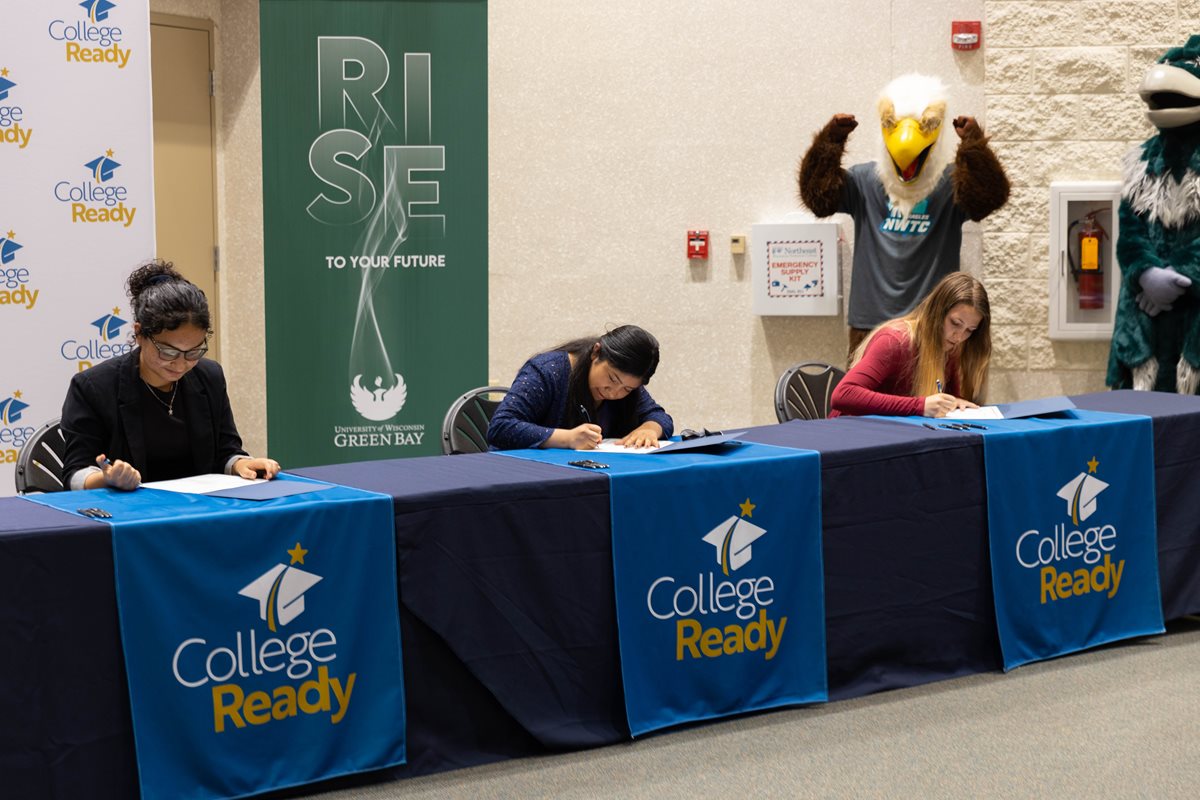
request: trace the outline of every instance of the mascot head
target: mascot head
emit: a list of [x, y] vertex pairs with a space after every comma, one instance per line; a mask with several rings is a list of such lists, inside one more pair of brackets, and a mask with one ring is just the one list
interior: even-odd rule
[[1147, 108], [1147, 119], [1156, 127], [1163, 130], [1187, 126], [1200, 121], [1200, 35], [1193, 35], [1185, 46], [1169, 49], [1146, 74], [1138, 91]]
[[915, 205], [930, 194], [940, 179], [948, 160], [941, 142], [946, 109], [946, 88], [938, 78], [913, 73], [898, 77], [885, 87], [878, 100], [878, 109], [883, 139], [884, 151], [877, 163], [877, 173], [894, 207], [906, 218]]

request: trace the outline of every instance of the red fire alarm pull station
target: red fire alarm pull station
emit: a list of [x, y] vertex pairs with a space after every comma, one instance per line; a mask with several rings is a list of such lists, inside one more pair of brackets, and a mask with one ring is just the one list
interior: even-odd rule
[[689, 230], [688, 235], [687, 256], [691, 259], [707, 259], [709, 255], [709, 232], [706, 230]]
[[958, 50], [975, 50], [981, 46], [981, 21], [952, 21], [952, 35], [951, 40], [952, 48]]

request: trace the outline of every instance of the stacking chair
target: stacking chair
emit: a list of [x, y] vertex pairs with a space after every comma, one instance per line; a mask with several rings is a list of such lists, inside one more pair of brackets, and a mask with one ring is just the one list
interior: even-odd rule
[[487, 386], [471, 390], [462, 395], [451, 405], [444, 419], [442, 433], [442, 448], [444, 455], [483, 452], [488, 450], [486, 434], [491, 418], [509, 388], [502, 386]]
[[16, 490], [18, 494], [38, 493], [64, 491], [66, 487], [63, 481], [64, 475], [65, 440], [60, 427], [60, 420], [56, 418], [45, 424], [28, 439], [18, 454], [15, 474]]
[[828, 417], [832, 392], [845, 373], [844, 370], [822, 362], [805, 362], [790, 367], [778, 379], [775, 391], [775, 408], [778, 421], [782, 423], [796, 419], [822, 419]]

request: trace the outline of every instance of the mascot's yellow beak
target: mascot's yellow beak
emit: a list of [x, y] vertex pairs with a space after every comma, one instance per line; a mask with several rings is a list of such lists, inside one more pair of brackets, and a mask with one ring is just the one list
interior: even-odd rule
[[886, 148], [894, 163], [896, 173], [902, 182], [907, 183], [919, 177], [929, 151], [937, 141], [941, 130], [940, 119], [934, 121], [927, 118], [924, 127], [921, 121], [911, 118], [904, 118], [890, 126], [885, 123], [882, 128], [882, 132]]

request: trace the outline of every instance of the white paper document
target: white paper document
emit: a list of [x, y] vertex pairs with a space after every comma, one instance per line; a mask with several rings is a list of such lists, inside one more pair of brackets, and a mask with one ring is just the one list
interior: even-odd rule
[[643, 454], [650, 453], [667, 444], [671, 443], [666, 440], [660, 440], [655, 446], [643, 447], [627, 447], [620, 444], [618, 439], [612, 438], [610, 439], [604, 439], [594, 450], [601, 452], [613, 452], [637, 454]]
[[258, 479], [248, 480], [236, 475], [214, 474], [204, 474], [184, 478], [143, 483], [142, 487], [180, 493], [195, 494], [205, 494], [209, 492], [234, 488], [248, 485], [254, 483], [263, 483], [266, 479]]
[[959, 409], [951, 411], [946, 414], [946, 418], [965, 419], [1002, 419], [1005, 417], [998, 407], [994, 406], [984, 406], [977, 408]]

